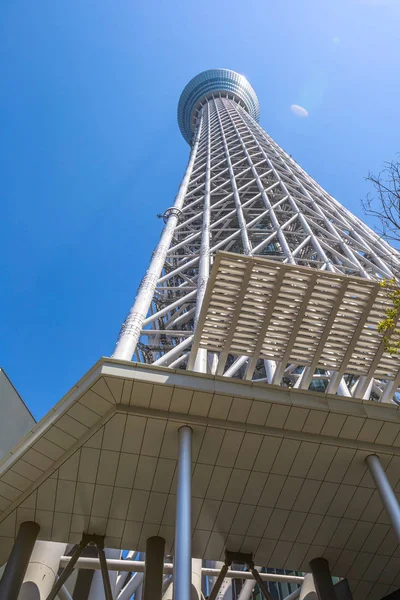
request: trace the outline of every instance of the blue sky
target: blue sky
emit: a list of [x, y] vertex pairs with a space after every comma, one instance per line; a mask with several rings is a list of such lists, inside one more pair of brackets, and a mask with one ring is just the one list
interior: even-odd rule
[[[130, 306], [162, 226], [156, 215], [171, 205], [188, 159], [188, 147], [177, 129], [176, 108], [181, 90], [190, 78], [202, 70], [215, 67], [231, 68], [247, 76], [260, 98], [262, 126], [328, 191], [359, 216], [363, 216], [360, 201], [369, 188], [363, 178], [400, 152], [399, 119], [400, 2], [396, 0], [205, 0], [198, 2], [180, 0], [139, 2], [132, 0], [3, 0], [0, 7], [0, 129], [1, 209], [0, 232], [1, 272], [0, 319], [0, 362], [37, 419], [44, 415], [101, 355], [111, 355], [119, 328]], [[289, 109], [294, 103], [307, 109], [308, 117], [300, 118]]]

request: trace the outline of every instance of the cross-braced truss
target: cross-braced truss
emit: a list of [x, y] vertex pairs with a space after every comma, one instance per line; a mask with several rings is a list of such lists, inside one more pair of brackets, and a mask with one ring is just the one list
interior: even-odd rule
[[[400, 267], [400, 255], [326, 192], [287, 154], [278, 146], [235, 99], [228, 94], [215, 93], [207, 96], [198, 108], [189, 164], [174, 205], [163, 215], [166, 225], [133, 307], [122, 329], [115, 356], [130, 359], [134, 351], [134, 360], [177, 368], [186, 368], [211, 267], [216, 253], [220, 250], [251, 256], [264, 256], [282, 263], [302, 266], [375, 280], [392, 276]], [[280, 368], [280, 385], [295, 386], [300, 377], [314, 389], [325, 390], [329, 382], [330, 372], [319, 369], [304, 376], [304, 364], [288, 364]], [[276, 364], [271, 360], [258, 360], [251, 378], [276, 383]], [[214, 373], [218, 362], [218, 355], [201, 348], [196, 356], [195, 371]], [[224, 376], [248, 377], [248, 358], [228, 356]], [[351, 395], [357, 381], [350, 381], [344, 376], [336, 387], [338, 394]], [[379, 400], [382, 386], [377, 383], [364, 390], [364, 397]]]

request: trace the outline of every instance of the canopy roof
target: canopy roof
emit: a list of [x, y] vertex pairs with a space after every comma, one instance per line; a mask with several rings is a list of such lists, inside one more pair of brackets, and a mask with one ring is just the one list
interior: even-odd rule
[[398, 407], [263, 384], [102, 358], [0, 465], [0, 562], [6, 561], [20, 522], [32, 519], [40, 524], [40, 539], [75, 543], [84, 531], [106, 535], [106, 546], [143, 550], [148, 536], [161, 534], [167, 541], [167, 552], [173, 551], [175, 508], [175, 486], [178, 427], [188, 423], [194, 430], [193, 503], [193, 556], [221, 559], [224, 549], [254, 551], [257, 564], [307, 571], [310, 558], [322, 555], [329, 559], [334, 575], [350, 577], [355, 600], [377, 599], [400, 585], [398, 568], [400, 552], [364, 460], [369, 453], [378, 453], [394, 489], [400, 490], [400, 423]]

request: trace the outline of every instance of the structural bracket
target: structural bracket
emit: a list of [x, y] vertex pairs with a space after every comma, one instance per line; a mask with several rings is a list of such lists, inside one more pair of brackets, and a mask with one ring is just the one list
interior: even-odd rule
[[225, 553], [225, 559], [224, 564], [209, 596], [209, 600], [216, 600], [218, 593], [225, 578], [229, 568], [233, 563], [247, 565], [260, 589], [262, 594], [266, 600], [273, 600], [271, 595], [268, 590], [265, 583], [262, 580], [259, 573], [255, 567], [252, 553], [247, 553], [233, 552], [227, 550]]
[[163, 215], [159, 215], [163, 218], [164, 223], [167, 223], [168, 219], [171, 215], [176, 215], [178, 219], [178, 223], [182, 218], [182, 210], [176, 207], [171, 207], [167, 209], [166, 209]]
[[72, 573], [75, 565], [85, 548], [90, 545], [96, 546], [100, 562], [106, 600], [113, 600], [112, 596], [111, 587], [107, 565], [104, 550], [104, 536], [92, 534], [83, 533], [81, 541], [75, 548], [70, 560], [60, 576], [55, 583], [46, 600], [55, 600], [60, 590]]

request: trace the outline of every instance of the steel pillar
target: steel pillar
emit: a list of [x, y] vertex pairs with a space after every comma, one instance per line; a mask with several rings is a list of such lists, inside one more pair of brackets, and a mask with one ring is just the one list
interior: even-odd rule
[[46, 598], [50, 592], [56, 579], [61, 557], [65, 552], [67, 544], [54, 542], [36, 541], [20, 592], [18, 596], [18, 600], [30, 600], [37, 597], [42, 598]]
[[143, 323], [151, 303], [153, 295], [165, 261], [169, 247], [173, 239], [174, 232], [178, 224], [181, 211], [186, 195], [197, 153], [202, 127], [202, 117], [198, 126], [187, 169], [175, 200], [174, 207], [168, 211], [168, 217], [158, 245], [153, 255], [151, 262], [144, 278], [143, 279], [133, 306], [122, 327], [113, 356], [118, 359], [125, 360], [131, 360], [136, 348], [137, 343]]
[[178, 471], [176, 513], [175, 551], [174, 572], [174, 600], [188, 600], [191, 595], [191, 508], [192, 450], [192, 430], [189, 426], [184, 426], [179, 429], [178, 436]]
[[161, 600], [162, 596], [163, 576], [165, 546], [165, 542], [164, 538], [158, 536], [154, 536], [147, 539], [146, 546], [145, 570], [143, 588], [143, 600]]
[[377, 488], [383, 504], [386, 510], [394, 530], [397, 541], [400, 544], [400, 507], [395, 494], [388, 480], [379, 458], [377, 455], [369, 455], [365, 460]]
[[2, 578], [0, 584], [0, 596], [2, 600], [17, 600], [28, 566], [29, 562], [40, 528], [38, 524], [34, 522], [27, 521], [20, 524], [18, 534], [11, 552]]
[[310, 566], [314, 581], [315, 587], [319, 600], [337, 600], [331, 575], [328, 561], [321, 557], [310, 560]]

